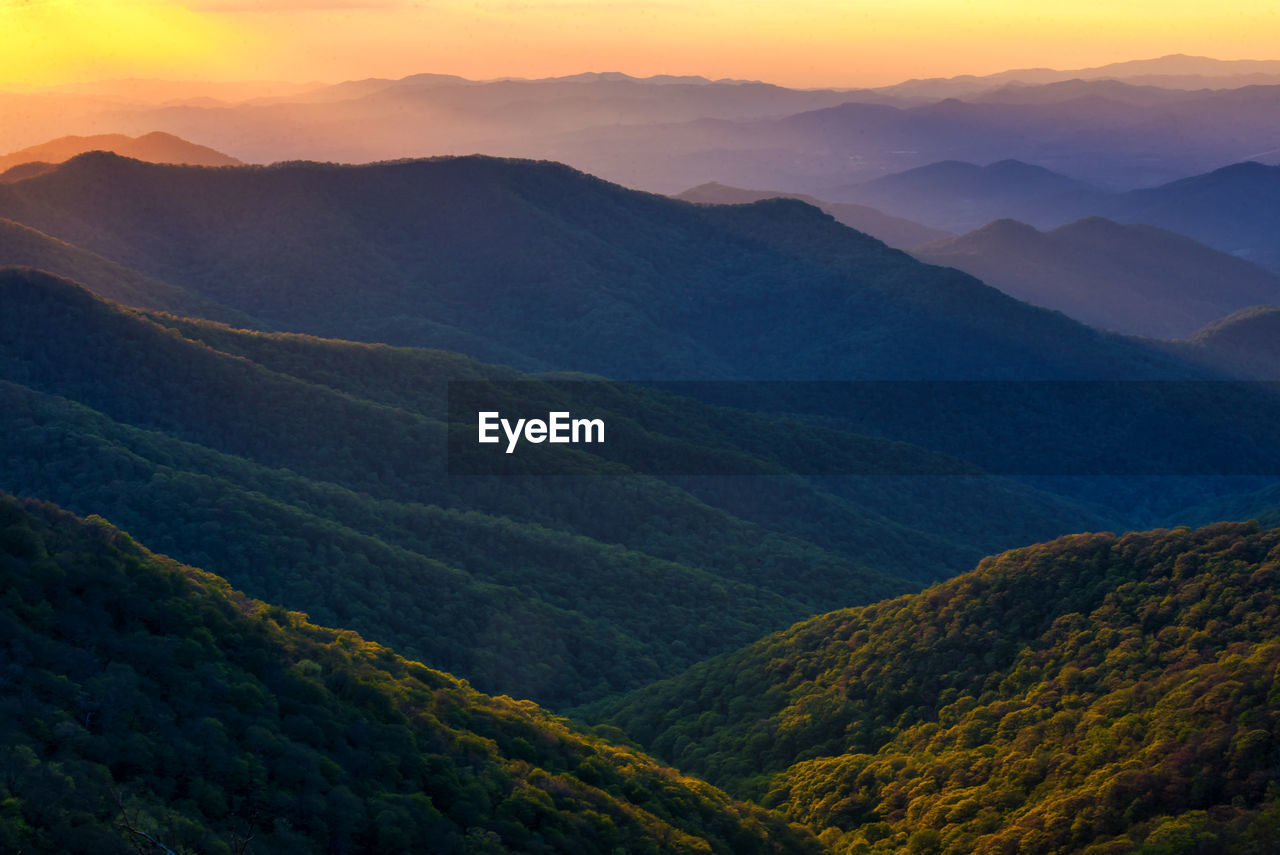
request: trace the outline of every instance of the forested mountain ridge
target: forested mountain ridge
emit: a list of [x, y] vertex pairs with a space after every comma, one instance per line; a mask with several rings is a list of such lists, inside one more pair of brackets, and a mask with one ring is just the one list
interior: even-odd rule
[[1081, 534], [985, 559], [976, 570], [912, 596], [817, 617], [610, 705], [608, 718], [659, 755], [740, 793], [754, 793], [822, 833], [823, 842], [837, 852], [1062, 852], [1198, 851], [1266, 852], [1280, 824], [1274, 784], [1277, 774], [1277, 703], [1280, 531], [1246, 523], [1223, 523], [1196, 530], [1181, 529], [1121, 535]]
[[482, 695], [454, 677], [406, 659], [351, 632], [312, 625], [302, 614], [248, 598], [217, 577], [152, 554], [100, 518], [81, 520], [57, 508], [0, 494], [0, 621], [4, 776], [0, 780], [0, 846], [9, 851], [78, 853], [287, 851], [296, 853], [375, 851], [599, 853], [810, 853], [813, 841], [771, 813], [739, 802], [630, 750], [588, 736], [530, 703]]
[[[0, 276], [7, 311], [0, 325], [5, 427], [0, 466], [6, 489], [55, 498], [73, 508], [110, 515], [170, 553], [219, 569], [241, 586], [413, 652], [416, 656], [509, 692], [557, 701], [657, 678], [670, 656], [692, 662], [704, 645], [755, 637], [763, 625], [814, 609], [768, 588], [799, 583], [793, 592], [863, 588], [870, 600], [902, 584], [782, 532], [753, 525], [654, 479], [504, 479], [454, 480], [445, 476], [444, 421], [298, 379], [183, 338], [176, 332], [100, 301], [67, 281], [9, 270]], [[443, 390], [444, 379], [519, 376], [456, 357], [423, 353], [385, 360]], [[316, 342], [310, 353], [359, 351], [366, 346]], [[848, 512], [801, 489], [800, 508], [815, 501], [840, 517]], [[360, 361], [338, 359], [351, 379]], [[687, 525], [699, 528], [697, 540], [681, 535]]]
[[630, 379], [817, 379], [1133, 377], [1182, 376], [1186, 368], [1163, 354], [1015, 301], [960, 272], [928, 267], [795, 201], [771, 200], [744, 206], [700, 206], [621, 188], [558, 164], [466, 157], [354, 166], [303, 164], [217, 169], [152, 165], [98, 153], [75, 158], [48, 174], [0, 187], [0, 214], [250, 315], [269, 327], [358, 340], [439, 347], [526, 369], [571, 369]]
[[226, 308], [185, 289], [144, 276], [117, 263], [10, 220], [0, 220], [0, 267], [27, 267], [40, 269], [75, 281], [97, 294], [111, 301], [138, 308], [206, 318], [251, 328], [258, 325], [250, 316]]
[[1191, 344], [1216, 364], [1227, 366], [1241, 375], [1273, 380], [1280, 378], [1280, 305], [1247, 307], [1207, 325], [1191, 337]]
[[[627, 384], [612, 384], [609, 399], [579, 400], [548, 387], [547, 399], [608, 411], [612, 427], [645, 448], [694, 460], [725, 455], [770, 477], [660, 479], [626, 470], [602, 456], [575, 452], [588, 477], [450, 477], [446, 474], [444, 402], [447, 380], [500, 382], [532, 377], [451, 354], [245, 331], [167, 316], [153, 318], [102, 301], [72, 283], [32, 271], [0, 271], [0, 295], [8, 311], [0, 319], [0, 485], [14, 492], [43, 496], [84, 514], [101, 513], [174, 557], [215, 570], [248, 592], [359, 632], [491, 689], [563, 705], [635, 687], [832, 606], [871, 601], [925, 584], [993, 547], [1099, 523], [1089, 511], [1008, 481], [968, 478], [919, 486], [910, 479], [866, 479], [861, 492], [836, 493], [787, 472], [804, 467], [808, 455], [929, 453], [776, 418], [721, 410]], [[961, 504], [991, 512], [961, 520], [951, 510]]]

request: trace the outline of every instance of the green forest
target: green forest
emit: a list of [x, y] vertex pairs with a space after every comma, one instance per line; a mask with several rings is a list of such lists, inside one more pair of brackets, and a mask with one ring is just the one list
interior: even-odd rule
[[304, 615], [246, 597], [219, 578], [150, 553], [100, 518], [79, 519], [53, 507], [0, 495], [0, 622], [4, 643], [0, 847], [6, 851], [79, 853], [182, 852], [203, 853], [409, 851], [448, 853], [805, 853], [817, 851], [811, 838], [774, 814], [729, 798], [714, 788], [584, 732], [527, 701], [482, 695], [457, 678], [414, 662], [351, 632], [312, 625]]
[[822, 615], [592, 712], [635, 737], [658, 756], [743, 796], [756, 798], [816, 830], [830, 850], [839, 853], [1139, 853], [1270, 852], [1280, 832], [1280, 712], [1280, 640], [1280, 531], [1246, 523], [1222, 523], [1196, 530], [1076, 535], [983, 560], [975, 570], [914, 595]]
[[[900, 593], [962, 570], [989, 551], [1079, 528], [1107, 525], [1100, 513], [1005, 479], [937, 479], [924, 490], [910, 479], [864, 479], [852, 487], [789, 475], [814, 455], [930, 456], [930, 452], [774, 417], [726, 411], [622, 383], [606, 402], [615, 429], [629, 431], [635, 451], [695, 459], [726, 454], [753, 476], [660, 479], [623, 470], [595, 454], [577, 459], [587, 477], [449, 478], [444, 461], [446, 381], [511, 381], [528, 376], [447, 353], [240, 331], [203, 322], [146, 316], [103, 301], [63, 279], [18, 270], [0, 273], [0, 294], [11, 311], [0, 319], [5, 487], [119, 524], [159, 551], [223, 576], [249, 593], [361, 633], [495, 690], [556, 704], [580, 703], [650, 682], [819, 611]], [[546, 399], [564, 400], [564, 387], [547, 383]], [[956, 502], [990, 513], [956, 516]]]
[[[796, 200], [703, 206], [623, 188], [559, 164], [487, 157], [213, 168], [149, 164], [95, 151], [0, 188], [0, 852], [237, 855], [260, 853], [927, 855], [1270, 855], [1280, 839], [1280, 390], [1199, 351], [1267, 346], [1268, 310], [1234, 314], [1199, 341], [1163, 343], [1102, 331], [1014, 299], [961, 272], [920, 263]], [[518, 414], [569, 411], [607, 421], [610, 442], [479, 456], [471, 401]]]

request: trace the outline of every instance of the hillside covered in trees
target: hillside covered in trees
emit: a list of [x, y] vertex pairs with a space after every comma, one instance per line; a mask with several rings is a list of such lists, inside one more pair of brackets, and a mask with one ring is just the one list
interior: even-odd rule
[[49, 173], [0, 186], [0, 215], [257, 319], [265, 327], [339, 338], [441, 348], [524, 369], [570, 369], [625, 379], [1127, 379], [1187, 376], [1186, 368], [1162, 353], [1017, 301], [958, 271], [924, 265], [796, 200], [772, 199], [748, 205], [697, 205], [624, 188], [554, 163], [475, 157], [442, 158], [353, 166], [291, 162], [268, 167], [212, 168], [148, 164], [97, 151], [72, 159]]
[[348, 631], [315, 626], [304, 615], [248, 598], [217, 577], [152, 554], [99, 518], [79, 519], [52, 506], [0, 495], [0, 636], [4, 651], [0, 695], [3, 775], [0, 779], [0, 848], [10, 852], [117, 853], [170, 851], [202, 853], [408, 851], [478, 853], [811, 853], [814, 843], [775, 815], [742, 803], [632, 751], [583, 734], [529, 702], [482, 695], [451, 675], [425, 667]]
[[1081, 534], [987, 558], [973, 571], [914, 595], [817, 617], [596, 711], [664, 758], [740, 794], [755, 796], [815, 829], [833, 852], [1040, 853], [1269, 852], [1280, 833], [1278, 699], [1280, 530], [1226, 522], [1204, 528], [1117, 535]]
[[[1089, 511], [1002, 479], [867, 479], [841, 493], [794, 474], [813, 455], [859, 454], [891, 460], [926, 452], [775, 418], [725, 411], [619, 383], [610, 398], [581, 403], [606, 413], [619, 438], [631, 436], [640, 459], [660, 454], [679, 460], [724, 457], [752, 476], [661, 478], [636, 472], [599, 455], [574, 453], [584, 477], [449, 477], [445, 457], [447, 380], [508, 381], [526, 376], [445, 353], [244, 332], [170, 317], [155, 319], [109, 304], [64, 280], [26, 270], [0, 273], [1, 418], [0, 471], [5, 489], [58, 502], [76, 512], [101, 514], [167, 554], [218, 573], [249, 593], [348, 628], [475, 681], [482, 688], [554, 703], [580, 703], [675, 673], [709, 654], [731, 649], [815, 612], [901, 593], [958, 570], [991, 549], [1099, 523]], [[958, 520], [953, 509], [961, 504], [991, 512]], [[545, 400], [578, 405], [548, 384]]]

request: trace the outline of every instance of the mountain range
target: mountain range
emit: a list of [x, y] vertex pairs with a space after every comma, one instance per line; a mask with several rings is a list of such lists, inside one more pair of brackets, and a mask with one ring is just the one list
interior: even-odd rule
[[939, 162], [847, 188], [843, 193], [888, 213], [956, 231], [966, 231], [1000, 219], [1012, 219], [1046, 230], [1091, 217], [1103, 217], [1120, 223], [1153, 226], [1182, 235], [1280, 273], [1280, 244], [1276, 238], [1276, 205], [1280, 168], [1255, 161], [1241, 162], [1160, 185], [1112, 193], [1030, 164], [1008, 161], [981, 167], [973, 163]]
[[135, 138], [119, 134], [63, 137], [0, 156], [0, 181], [13, 181], [40, 172], [47, 171], [49, 167], [90, 151], [108, 151], [121, 156], [147, 162], [213, 166], [227, 166], [238, 165], [242, 162], [205, 146], [198, 145], [164, 132], [152, 132]]
[[252, 318], [269, 328], [340, 338], [447, 349], [524, 369], [570, 369], [629, 379], [1129, 379], [1186, 377], [1186, 370], [1161, 353], [1016, 301], [958, 271], [926, 266], [796, 200], [778, 199], [732, 206], [695, 205], [622, 188], [556, 164], [471, 157], [353, 166], [292, 164], [231, 170], [148, 164], [96, 152], [75, 158], [50, 173], [0, 187], [0, 215]]
[[1041, 68], [1015, 69], [982, 76], [964, 75], [948, 78], [915, 79], [874, 90], [884, 94], [939, 100], [944, 98], [974, 96], [1002, 92], [1012, 88], [1028, 88], [1077, 81], [1115, 81], [1137, 86], [1148, 86], [1176, 90], [1224, 89], [1280, 83], [1280, 61], [1256, 60], [1225, 61], [1207, 57], [1173, 54], [1164, 57], [1111, 63], [1100, 66], [1068, 70]]
[[[165, 315], [146, 316], [103, 301], [71, 283], [42, 273], [12, 269], [1, 273], [0, 366], [4, 441], [0, 445], [0, 481], [5, 489], [107, 517], [169, 555], [208, 568], [257, 596], [358, 631], [495, 691], [513, 692], [553, 705], [582, 701], [641, 684], [818, 610], [912, 589], [957, 571], [992, 549], [1107, 522], [1108, 518], [1080, 504], [1000, 478], [808, 478], [795, 474], [840, 470], [840, 460], [930, 461], [929, 472], [977, 473], [972, 466], [908, 446], [779, 417], [722, 410], [636, 386], [587, 384], [590, 394], [453, 354], [251, 332]], [[573, 453], [574, 478], [531, 473], [469, 478], [449, 474], [446, 400], [450, 381], [523, 388], [494, 398], [546, 412], [559, 406], [606, 417], [619, 452]], [[727, 476], [680, 476], [679, 461], [728, 460]], [[675, 476], [648, 474], [645, 463], [659, 457], [676, 461]], [[956, 515], [960, 505], [988, 507], [990, 515]]]
[[[1181, 381], [1230, 377], [1192, 353], [1099, 331], [1009, 297], [960, 272], [922, 264], [796, 200], [776, 199], [735, 206], [697, 205], [630, 191], [557, 165], [482, 158], [456, 158], [350, 167], [309, 164], [220, 169], [143, 164], [103, 153], [70, 160], [51, 173], [0, 188], [0, 213], [244, 316], [262, 328], [447, 349], [526, 370], [573, 370], [641, 380], [753, 381], [725, 387], [696, 386], [681, 393], [741, 410], [798, 413], [851, 433], [906, 441], [1002, 475], [1091, 474], [1265, 474], [1272, 465], [1265, 425], [1271, 397], [1247, 388], [1176, 386]], [[1077, 519], [1081, 500], [1106, 519], [1129, 518], [1134, 507], [1150, 508], [1145, 525], [1158, 523], [1218, 489], [1198, 483], [1183, 490], [1149, 483], [1137, 497], [1105, 481], [1085, 491], [1030, 503], [1048, 525], [1025, 527], [1018, 512], [977, 540], [946, 534], [936, 501], [927, 498], [920, 528], [983, 550], [1010, 545], [1009, 532], [1064, 533], [1053, 520]], [[906, 519], [916, 514], [917, 501], [893, 502], [877, 484], [842, 479], [823, 487], [878, 516]], [[997, 381], [975, 396], [961, 386], [824, 387], [808, 381], [955, 381]], [[999, 381], [1173, 381], [1169, 386], [999, 386]], [[1181, 418], [1200, 432], [1155, 438], [1154, 419]], [[834, 528], [809, 521], [803, 535], [831, 545]], [[852, 469], [809, 462], [803, 475], [851, 475]], [[732, 512], [773, 519], [738, 492]], [[1085, 405], [1112, 413], [1115, 422], [1086, 418]], [[1197, 399], [1203, 388], [1224, 393], [1209, 405]], [[977, 557], [963, 550], [935, 565], [958, 569], [955, 556]], [[897, 488], [919, 497], [918, 483]], [[1237, 417], [1250, 428], [1227, 428]], [[992, 422], [993, 405], [1006, 414]]]
[[[1280, 834], [1279, 607], [1280, 389], [1280, 326], [1274, 150], [1280, 65], [1172, 57], [1068, 72], [1038, 69], [857, 91], [793, 90], [750, 81], [595, 73], [540, 80], [473, 81], [441, 73], [310, 86], [107, 83], [0, 99], [7, 149], [68, 133], [149, 133], [140, 140], [57, 140], [0, 179], [0, 851], [31, 853], [358, 852], [850, 855], [1271, 853]], [[598, 421], [600, 443], [479, 445], [476, 418], [487, 410], [517, 419], [560, 412]], [[216, 159], [194, 166], [76, 148], [136, 144]], [[167, 132], [271, 165], [239, 165]]]
[[968, 231], [998, 218], [1011, 210], [1020, 210], [1030, 205], [1061, 206], [1082, 195], [1099, 192], [1087, 184], [1038, 166], [1013, 160], [1005, 160], [982, 167], [961, 161], [942, 161], [858, 184], [832, 190], [835, 197], [863, 203], [899, 216], [915, 218], [951, 230]]
[[1055, 309], [1095, 327], [1163, 339], [1187, 338], [1211, 322], [1248, 307], [1280, 304], [1280, 277], [1241, 259], [1168, 231], [1144, 225], [1123, 225], [1095, 216], [1044, 232], [1012, 220], [997, 220], [976, 231], [916, 248], [912, 254], [922, 261], [961, 269], [1023, 301]]
[[950, 233], [927, 227], [913, 221], [887, 215], [869, 206], [825, 201], [803, 194], [748, 190], [711, 182], [688, 189], [674, 197], [686, 201], [705, 204], [747, 204], [774, 198], [790, 198], [805, 202], [823, 211], [845, 226], [869, 235], [895, 248], [906, 249], [950, 237]]
[[0, 149], [23, 148], [54, 137], [112, 132], [133, 136], [160, 131], [198, 142], [250, 163], [295, 160], [366, 162], [393, 158], [472, 153], [556, 160], [628, 186], [671, 194], [712, 180], [729, 186], [774, 188], [836, 201], [832, 189], [944, 160], [989, 163], [1016, 158], [1113, 190], [1152, 186], [1248, 159], [1275, 160], [1277, 78], [1273, 67], [1168, 56], [1161, 60], [1066, 72], [1028, 71], [977, 79], [918, 81], [872, 90], [798, 90], [750, 81], [661, 76], [641, 79], [611, 72], [544, 79], [475, 81], [444, 74], [417, 74], [398, 80], [373, 78], [317, 87], [276, 87], [273, 95], [252, 98], [253, 84], [238, 93], [205, 87], [209, 96], [164, 98], [182, 87], [138, 84], [139, 97], [127, 97], [128, 87], [114, 84], [58, 92], [0, 95], [0, 110], [11, 119], [0, 132]]

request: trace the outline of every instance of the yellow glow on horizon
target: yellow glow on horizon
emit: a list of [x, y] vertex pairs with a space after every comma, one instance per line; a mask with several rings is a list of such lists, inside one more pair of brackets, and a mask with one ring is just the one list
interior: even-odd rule
[[148, 76], [158, 72], [208, 74], [225, 73], [227, 24], [205, 15], [199, 15], [179, 5], [164, 2], [85, 0], [0, 0], [0, 85], [45, 86], [80, 80], [124, 76]]
[[532, 77], [614, 70], [636, 75], [679, 74], [758, 79], [794, 86], [883, 85], [911, 77], [981, 74], [1022, 67], [1076, 68], [1182, 52], [1225, 59], [1271, 59], [1280, 54], [1280, 5], [1270, 0], [1227, 0], [1214, 6], [1189, 0], [1113, 0], [1106, 4], [1012, 0], [557, 0], [133, 0], [109, 3], [104, 0], [0, 0], [0, 82], [50, 83], [125, 75], [217, 79], [341, 80], [373, 76], [397, 77], [419, 72], [451, 73], [479, 79], [509, 76]]

